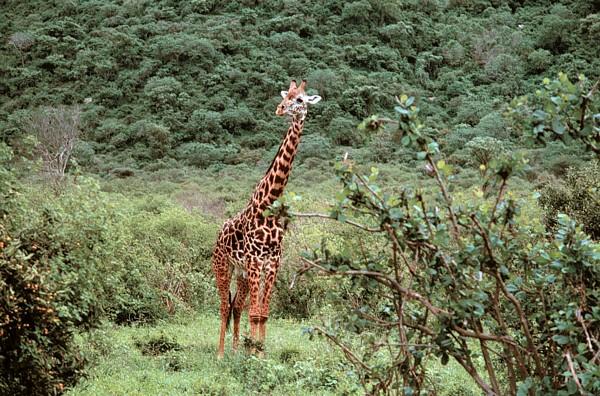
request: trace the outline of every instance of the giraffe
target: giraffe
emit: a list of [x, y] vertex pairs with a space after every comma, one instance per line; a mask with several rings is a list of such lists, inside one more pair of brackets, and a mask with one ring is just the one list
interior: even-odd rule
[[[309, 104], [314, 104], [321, 100], [321, 96], [305, 94], [306, 80], [297, 86], [296, 81], [292, 79], [288, 91], [281, 91], [282, 100], [274, 113], [279, 116], [289, 115], [291, 123], [276, 155], [266, 173], [256, 186], [248, 204], [240, 213], [225, 222], [219, 234], [212, 258], [212, 265], [220, 298], [220, 314], [221, 322], [217, 357], [222, 358], [224, 354], [225, 334], [233, 314], [233, 351], [237, 350], [239, 342], [239, 322], [249, 293], [250, 297], [249, 311], [250, 335], [252, 340], [264, 343], [266, 332], [266, 324], [269, 314], [269, 304], [282, 253], [282, 240], [285, 226], [276, 216], [264, 216], [263, 212], [282, 195], [292, 168], [292, 163], [296, 154]], [[232, 296], [230, 287], [233, 277], [236, 282], [236, 290]]]

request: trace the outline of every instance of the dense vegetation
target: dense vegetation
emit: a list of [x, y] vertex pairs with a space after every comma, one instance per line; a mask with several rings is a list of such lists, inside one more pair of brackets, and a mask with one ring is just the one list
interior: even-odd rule
[[[194, 384], [192, 392], [223, 394], [256, 391], [290, 393], [268, 377], [284, 377], [304, 392], [361, 393], [360, 384], [369, 392], [476, 394], [477, 386], [499, 393], [597, 392], [598, 388], [598, 310], [598, 245], [600, 118], [597, 82], [600, 70], [600, 0], [479, 0], [241, 1], [197, 0], [185, 2], [151, 1], [4, 2], [0, 14], [0, 252], [0, 394], [56, 394], [74, 385], [85, 371], [86, 357], [94, 364], [120, 355], [104, 340], [98, 344], [93, 328], [144, 323], [215, 313], [217, 305], [209, 261], [216, 232], [223, 219], [239, 210], [274, 154], [286, 125], [273, 115], [280, 93], [292, 78], [307, 78], [309, 90], [324, 99], [311, 109], [289, 189], [303, 196], [288, 196], [273, 210], [326, 213], [338, 221], [296, 218], [273, 302], [275, 316], [328, 322], [316, 332], [352, 349], [365, 365], [343, 366], [342, 355], [329, 351], [331, 358], [310, 360], [308, 350], [293, 350], [300, 358], [234, 361], [214, 368], [243, 372], [245, 376], [266, 375], [259, 384]], [[325, 274], [367, 269], [383, 273], [397, 267], [396, 248], [404, 251], [413, 262], [415, 288], [435, 306], [454, 314], [434, 320], [419, 303], [402, 312], [391, 309], [401, 294], [382, 299], [380, 286], [355, 274], [339, 279], [296, 275], [303, 249]], [[417, 344], [435, 345], [430, 349], [402, 350], [404, 362], [377, 349], [407, 335], [376, 323], [400, 321], [421, 326]], [[452, 382], [451, 375], [440, 374], [441, 385], [428, 379], [442, 369], [433, 357], [446, 364], [452, 356], [475, 382]], [[515, 337], [473, 342], [463, 333], [485, 331]], [[384, 235], [364, 235], [346, 220], [384, 229]], [[337, 166], [343, 189], [334, 184], [333, 161], [348, 152], [351, 161]], [[528, 319], [530, 334], [504, 315]], [[366, 184], [360, 175], [373, 164], [378, 170]], [[532, 351], [542, 354], [546, 367], [541, 371]], [[523, 358], [510, 349], [516, 345], [529, 351]], [[463, 270], [445, 268], [442, 255]], [[380, 192], [385, 192], [385, 205], [373, 205]], [[300, 370], [314, 375], [311, 383], [301, 379]], [[367, 240], [376, 249], [356, 252]], [[394, 275], [406, 282], [408, 267]], [[507, 300], [494, 300], [494, 286]], [[524, 311], [520, 314], [510, 295], [518, 299]], [[180, 363], [188, 371], [199, 365]]]

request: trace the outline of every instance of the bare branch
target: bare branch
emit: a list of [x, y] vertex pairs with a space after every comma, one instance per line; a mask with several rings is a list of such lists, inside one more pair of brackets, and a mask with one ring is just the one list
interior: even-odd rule
[[447, 191], [446, 187], [442, 179], [438, 169], [431, 155], [427, 154], [426, 158], [434, 174], [437, 183], [441, 191], [448, 210], [448, 215], [450, 219], [452, 226], [452, 235], [456, 242], [460, 245], [458, 222], [456, 216], [452, 207], [452, 200], [450, 196]]
[[432, 313], [435, 315], [444, 314], [449, 315], [451, 312], [435, 306], [427, 299], [420, 294], [412, 290], [403, 287], [395, 280], [384, 274], [376, 271], [358, 270], [339, 271], [329, 270], [314, 262], [305, 258], [301, 258], [304, 262], [321, 270], [327, 275], [342, 276], [346, 275], [351, 276], [366, 276], [375, 279], [389, 287], [395, 290], [399, 293], [410, 299], [419, 301], [423, 305]]
[[326, 337], [339, 347], [349, 359], [353, 363], [361, 367], [369, 373], [376, 376], [381, 380], [381, 378], [376, 375], [371, 368], [355, 355], [348, 347], [343, 344], [335, 337], [326, 332], [325, 330], [320, 327], [316, 327], [313, 329], [317, 331]]
[[62, 181], [72, 153], [80, 133], [79, 127], [80, 123], [80, 110], [78, 106], [69, 107], [65, 106], [53, 107], [40, 108], [31, 116], [27, 122], [38, 141], [37, 150], [43, 161], [44, 170], [48, 177], [54, 182], [56, 188]]
[[564, 356], [565, 356], [569, 369], [570, 372], [579, 391], [580, 395], [585, 396], [586, 396], [586, 393], [582, 387], [576, 372], [574, 366], [570, 351], [568, 350], [567, 350]]

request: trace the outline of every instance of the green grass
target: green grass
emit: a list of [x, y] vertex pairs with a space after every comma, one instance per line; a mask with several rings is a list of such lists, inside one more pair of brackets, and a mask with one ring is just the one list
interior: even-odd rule
[[[215, 358], [218, 326], [218, 316], [199, 315], [195, 317], [181, 318], [151, 326], [122, 327], [108, 324], [91, 335], [80, 339], [85, 352], [92, 360], [87, 377], [66, 394], [70, 396], [81, 395], [234, 395], [261, 394], [275, 395], [332, 394], [361, 394], [356, 379], [350, 373], [351, 367], [343, 361], [338, 351], [322, 340], [311, 340], [302, 331], [305, 324], [288, 320], [278, 319], [270, 320], [267, 330], [266, 358], [260, 359], [242, 352], [233, 353], [230, 348], [231, 337], [228, 333], [226, 356], [221, 362]], [[165, 348], [155, 348], [148, 354], [148, 343], [156, 342]]]
[[[286, 319], [270, 319], [268, 327], [265, 358], [261, 359], [241, 351], [235, 354], [230, 348], [231, 336], [227, 334], [226, 353], [224, 360], [217, 360], [215, 355], [217, 342], [218, 320], [217, 315], [200, 314], [196, 316], [181, 316], [150, 326], [119, 326], [108, 323], [91, 334], [79, 339], [84, 352], [91, 360], [87, 374], [75, 387], [67, 391], [67, 396], [102, 395], [255, 395], [358, 395], [364, 393], [352, 371], [351, 365], [344, 360], [339, 351], [322, 339], [316, 338], [311, 339], [302, 330], [310, 324]], [[472, 396], [481, 394], [475, 383], [463, 369], [453, 360], [444, 365], [434, 358], [429, 362], [430, 386], [441, 396], [459, 395]], [[243, 323], [242, 333], [247, 332], [247, 323]]]

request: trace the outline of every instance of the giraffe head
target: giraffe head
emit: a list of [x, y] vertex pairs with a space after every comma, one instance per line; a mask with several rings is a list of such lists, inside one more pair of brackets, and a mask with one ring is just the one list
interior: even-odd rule
[[292, 79], [288, 91], [281, 91], [282, 101], [276, 109], [276, 115], [282, 116], [283, 115], [288, 115], [294, 117], [298, 117], [302, 119], [306, 116], [307, 110], [309, 104], [314, 104], [320, 101], [321, 97], [317, 95], [307, 95], [305, 92], [306, 80], [303, 80], [299, 87], [296, 85], [296, 81]]

